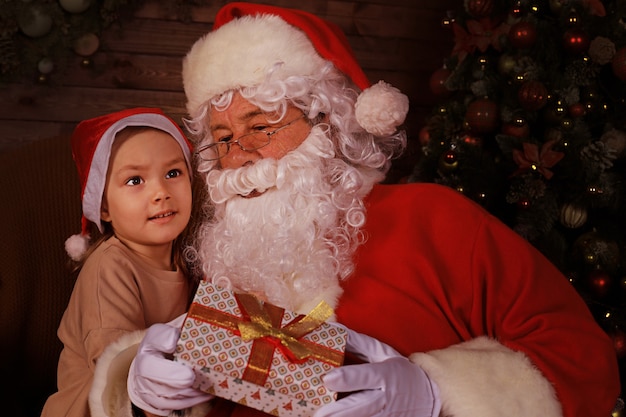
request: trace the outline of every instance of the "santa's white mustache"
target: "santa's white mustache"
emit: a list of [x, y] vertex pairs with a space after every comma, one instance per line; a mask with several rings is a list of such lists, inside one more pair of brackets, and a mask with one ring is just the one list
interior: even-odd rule
[[331, 140], [325, 137], [323, 130], [314, 128], [308, 137], [299, 148], [290, 152], [280, 159], [265, 158], [239, 168], [233, 169], [213, 170], [207, 173], [206, 180], [208, 190], [213, 203], [220, 204], [236, 196], [245, 196], [254, 192], [262, 193], [271, 188], [275, 187], [279, 189], [285, 184], [286, 179], [295, 174], [299, 170], [308, 168], [313, 164], [320, 164], [320, 157], [325, 158], [334, 157]]
[[278, 168], [278, 161], [273, 159], [262, 159], [253, 164], [235, 169], [213, 170], [208, 173], [206, 179], [208, 189], [212, 200], [216, 203], [222, 203], [237, 195], [244, 196], [254, 191], [263, 192], [272, 187], [277, 186]]

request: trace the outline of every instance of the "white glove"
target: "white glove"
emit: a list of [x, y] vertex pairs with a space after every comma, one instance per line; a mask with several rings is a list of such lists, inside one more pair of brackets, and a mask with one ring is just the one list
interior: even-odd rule
[[373, 416], [437, 417], [441, 409], [438, 387], [418, 365], [412, 363], [390, 346], [368, 336], [346, 328], [349, 337], [345, 350], [370, 363], [345, 366], [332, 370], [323, 378], [325, 386], [332, 391], [350, 393], [352, 394], [337, 401], [319, 408], [313, 416], [318, 417], [368, 417]]
[[160, 416], [167, 416], [171, 411], [185, 409], [210, 400], [213, 396], [191, 387], [195, 377], [193, 370], [184, 364], [168, 359], [169, 355], [174, 352], [180, 332], [179, 328], [166, 324], [155, 324], [148, 328], [135, 357], [132, 362], [129, 372], [127, 389], [130, 400], [141, 409]]

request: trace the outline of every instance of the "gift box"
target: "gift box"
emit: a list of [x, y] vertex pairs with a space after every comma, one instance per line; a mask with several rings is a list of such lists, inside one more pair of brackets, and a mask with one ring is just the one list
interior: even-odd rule
[[207, 282], [201, 282], [183, 324], [174, 359], [188, 364], [195, 370], [196, 376], [194, 387], [208, 393], [281, 417], [308, 417], [321, 406], [335, 401], [337, 393], [328, 390], [322, 383], [322, 376], [342, 364], [347, 336], [344, 328], [325, 322], [333, 313], [330, 307], [322, 302], [308, 314], [300, 315], [261, 301], [249, 294], [235, 293]]

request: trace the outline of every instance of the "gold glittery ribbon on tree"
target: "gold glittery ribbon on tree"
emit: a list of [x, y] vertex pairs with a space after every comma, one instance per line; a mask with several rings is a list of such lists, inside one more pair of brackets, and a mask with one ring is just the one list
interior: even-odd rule
[[279, 349], [288, 360], [295, 363], [302, 363], [311, 358], [328, 363], [336, 367], [343, 363], [343, 353], [300, 338], [322, 325], [333, 313], [332, 309], [322, 300], [308, 315], [300, 315], [282, 328], [281, 323], [285, 310], [269, 303], [262, 303], [253, 296], [248, 294], [234, 294], [244, 317], [237, 317], [214, 308], [195, 303], [190, 308], [188, 317], [206, 322], [232, 331], [236, 334], [241, 336], [244, 341], [253, 341], [250, 357], [242, 376], [243, 380], [263, 386], [268, 375], [275, 349]]

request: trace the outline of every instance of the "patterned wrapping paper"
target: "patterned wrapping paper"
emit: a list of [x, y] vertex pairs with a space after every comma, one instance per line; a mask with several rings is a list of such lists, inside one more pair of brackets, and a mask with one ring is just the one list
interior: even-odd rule
[[176, 360], [191, 365], [196, 373], [195, 387], [211, 394], [281, 417], [309, 417], [318, 407], [335, 401], [337, 394], [324, 388], [321, 378], [325, 373], [342, 364], [347, 336], [344, 329], [324, 321], [333, 313], [328, 305], [321, 303], [307, 315], [299, 315], [267, 303], [260, 302], [251, 295], [234, 293], [207, 282], [201, 282], [184, 323], [174, 356]]

